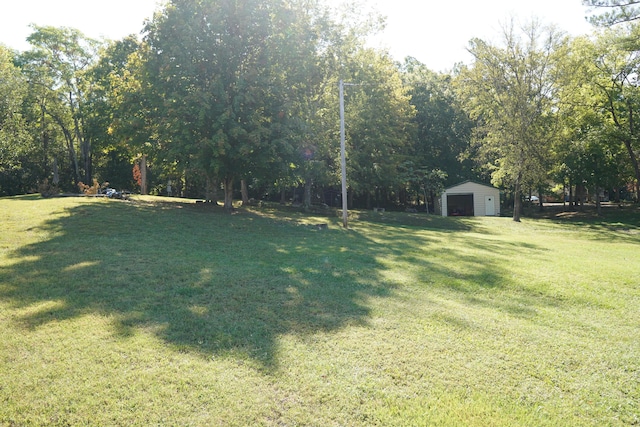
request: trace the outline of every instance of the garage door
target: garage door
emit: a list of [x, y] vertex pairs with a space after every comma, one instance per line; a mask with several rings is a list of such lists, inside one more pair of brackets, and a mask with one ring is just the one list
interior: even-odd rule
[[474, 199], [473, 194], [457, 194], [455, 195], [447, 195], [447, 212], [448, 216], [474, 216]]

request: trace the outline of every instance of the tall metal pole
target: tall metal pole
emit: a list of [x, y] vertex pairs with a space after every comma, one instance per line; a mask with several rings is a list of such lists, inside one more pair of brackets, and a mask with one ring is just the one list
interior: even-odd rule
[[344, 84], [343, 80], [340, 80], [339, 85], [340, 113], [340, 126], [341, 148], [341, 161], [342, 183], [342, 196], [343, 218], [343, 227], [348, 228], [348, 214], [347, 191], [346, 170], [345, 135], [345, 127], [344, 94]]

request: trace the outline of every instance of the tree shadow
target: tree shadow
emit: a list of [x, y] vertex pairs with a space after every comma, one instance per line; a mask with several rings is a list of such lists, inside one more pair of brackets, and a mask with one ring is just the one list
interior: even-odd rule
[[555, 224], [584, 231], [585, 238], [596, 239], [609, 239], [613, 242], [626, 241], [630, 243], [640, 242], [640, 208], [634, 205], [626, 206], [619, 206], [615, 204], [604, 204], [599, 214], [595, 206], [587, 205], [574, 209], [568, 207], [558, 206], [548, 207], [542, 212], [537, 212], [532, 217], [551, 221]]
[[[386, 223], [377, 237], [374, 231], [360, 237], [371, 241], [368, 246], [377, 259], [394, 259], [398, 269], [404, 270], [405, 280], [411, 281], [409, 288], [428, 287], [434, 294], [438, 293], [470, 307], [501, 311], [515, 317], [535, 321], [541, 308], [564, 303], [540, 294], [539, 290], [532, 290], [526, 285], [521, 286], [514, 282], [512, 267], [513, 259], [524, 255], [539, 258], [541, 263], [545, 262], [549, 249], [531, 242], [496, 239], [492, 230], [481, 221], [453, 218], [445, 220], [428, 218], [422, 232], [417, 234], [412, 221], [411, 238], [407, 238], [408, 227]], [[504, 288], [518, 288], [517, 297], [509, 300], [499, 300], [494, 296]], [[435, 310], [448, 324], [462, 326], [469, 322], [455, 318], [453, 314], [443, 315], [440, 310]], [[433, 305], [442, 305], [434, 300]], [[437, 291], [444, 290], [444, 294]]]
[[[103, 200], [71, 205], [66, 214], [43, 222], [39, 231], [47, 237], [13, 251], [9, 264], [0, 269], [0, 297], [21, 313], [12, 319], [18, 327], [31, 330], [46, 324], [97, 314], [111, 320], [114, 335], [125, 339], [141, 330], [153, 334], [178, 351], [200, 354], [204, 357], [245, 357], [264, 370], [278, 369], [278, 338], [291, 333], [300, 336], [337, 331], [351, 325], [367, 325], [371, 314], [371, 299], [395, 297], [395, 287], [404, 285], [392, 277], [395, 270], [406, 268], [415, 273], [402, 276], [425, 287], [450, 289], [472, 305], [489, 303], [476, 294], [500, 288], [509, 280], [505, 265], [515, 251], [539, 252], [540, 248], [527, 243], [506, 243], [477, 237], [467, 243], [470, 253], [458, 253], [459, 241], [451, 247], [442, 247], [441, 240], [466, 239], [459, 231], [485, 232], [483, 226], [472, 221], [455, 221], [432, 217], [411, 219], [410, 224], [368, 223], [365, 231], [340, 229], [329, 219], [330, 229], [321, 229], [289, 215], [280, 215], [277, 211], [243, 210], [234, 215], [223, 214], [219, 207], [171, 202], [151, 203]], [[514, 315], [530, 316], [532, 312], [521, 309], [533, 302], [529, 300], [507, 307]]]
[[321, 331], [335, 331], [352, 324], [366, 324], [370, 312], [368, 298], [389, 296], [393, 289], [379, 275], [381, 267], [369, 249], [369, 242], [360, 236], [335, 229], [323, 230], [279, 218], [266, 218], [247, 212], [230, 216], [175, 203], [158, 205], [113, 201], [76, 204], [63, 216], [44, 222], [38, 231], [49, 238], [19, 248], [10, 255], [10, 264], [0, 269], [0, 297], [20, 314], [12, 320], [20, 327], [30, 330], [46, 324], [93, 314], [103, 315], [112, 320], [114, 334], [124, 338], [141, 329], [151, 332], [179, 351], [195, 352], [207, 357], [214, 355], [242, 355], [256, 361], [262, 369], [277, 368], [278, 337], [285, 334], [312, 334]]

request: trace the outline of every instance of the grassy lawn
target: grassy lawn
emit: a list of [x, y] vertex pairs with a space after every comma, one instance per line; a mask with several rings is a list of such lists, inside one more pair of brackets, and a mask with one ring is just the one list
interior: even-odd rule
[[[612, 208], [601, 217], [562, 215], [514, 223], [508, 218], [442, 218], [420, 214], [355, 212], [349, 230], [341, 229], [339, 216], [310, 216], [280, 208], [242, 209], [230, 216], [211, 206], [182, 200], [140, 197], [128, 202], [83, 198], [43, 199], [27, 196], [0, 199], [0, 425], [121, 426], [144, 425], [209, 426], [625, 426], [640, 425], [640, 210]], [[314, 226], [319, 223], [329, 223], [326, 230]]]

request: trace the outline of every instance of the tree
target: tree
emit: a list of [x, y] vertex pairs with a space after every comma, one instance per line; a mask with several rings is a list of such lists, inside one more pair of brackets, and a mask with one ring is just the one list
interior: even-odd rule
[[[576, 204], [578, 189], [586, 187], [592, 190], [598, 204], [600, 189], [613, 189], [632, 181], [634, 176], [624, 143], [618, 138], [622, 133], [611, 118], [611, 100], [617, 98], [621, 101], [623, 97], [619, 94], [610, 92], [612, 85], [610, 81], [619, 73], [608, 68], [603, 70], [603, 64], [610, 62], [611, 57], [615, 56], [612, 41], [599, 43], [584, 36], [571, 41], [570, 47], [561, 62], [561, 79], [558, 95], [560, 102], [560, 134], [553, 149], [555, 161], [553, 175], [569, 189], [570, 203]], [[624, 107], [620, 106], [619, 115]]]
[[[352, 86], [344, 93], [347, 104], [358, 97], [362, 100], [368, 96], [368, 101], [362, 101], [370, 114], [375, 103], [380, 103], [381, 110], [388, 108], [388, 100], [394, 97], [393, 90], [396, 68], [385, 53], [365, 49], [366, 36], [380, 29], [380, 17], [376, 14], [362, 14], [362, 9], [351, 3], [338, 11], [331, 11], [321, 7], [307, 17], [312, 21], [306, 27], [312, 31], [312, 43], [306, 42], [308, 55], [301, 55], [295, 68], [293, 90], [290, 97], [293, 114], [289, 116], [291, 136], [294, 149], [288, 181], [304, 185], [303, 207], [311, 203], [312, 188], [340, 186], [341, 176], [339, 145], [337, 141], [338, 130], [339, 80], [347, 81], [357, 85], [359, 81], [364, 86]], [[352, 110], [348, 106], [347, 113], [357, 116], [355, 122], [347, 117], [349, 131], [357, 131], [353, 127], [366, 111], [357, 107]], [[351, 169], [349, 181], [354, 191], [361, 182]], [[362, 194], [370, 201], [372, 191], [363, 189]], [[372, 88], [384, 86], [383, 90], [376, 93]], [[395, 173], [388, 177], [390, 182], [397, 177]], [[380, 122], [380, 117], [376, 117], [370, 123]], [[323, 198], [324, 202], [333, 203], [334, 199], [328, 200]], [[359, 165], [354, 161], [349, 167]], [[338, 16], [337, 22], [331, 17]]]
[[412, 104], [417, 112], [414, 119], [416, 134], [411, 144], [410, 153], [412, 163], [430, 171], [442, 170], [447, 178], [445, 184], [452, 184], [473, 178], [472, 164], [467, 158], [466, 154], [469, 149], [469, 144], [473, 123], [463, 109], [455, 92], [451, 75], [435, 73], [414, 58], [406, 58], [402, 68], [404, 83], [409, 89]]
[[599, 26], [610, 26], [625, 22], [637, 21], [640, 17], [640, 1], [636, 0], [582, 0], [583, 5], [591, 7], [594, 10], [604, 10], [599, 14], [595, 14], [589, 17], [589, 21], [593, 24]]
[[330, 100], [336, 69], [335, 47], [341, 43], [340, 27], [331, 20], [329, 12], [314, 1], [306, 1], [289, 10], [286, 16], [286, 33], [279, 32], [274, 35], [276, 48], [279, 53], [273, 60], [275, 66], [273, 72], [277, 73], [279, 90], [274, 92], [272, 116], [278, 118], [270, 122], [270, 140], [277, 142], [278, 149], [270, 162], [254, 163], [251, 168], [253, 183], [264, 186], [281, 185], [297, 186], [302, 185], [304, 189], [302, 203], [305, 208], [309, 208], [312, 201], [312, 188], [331, 183], [332, 145], [331, 133], [334, 105]]
[[33, 171], [24, 164], [30, 161], [34, 156], [32, 143], [27, 124], [22, 113], [23, 102], [27, 94], [27, 83], [19, 68], [14, 65], [14, 53], [0, 44], [0, 195], [14, 195], [26, 190], [25, 186], [35, 186], [38, 176], [33, 177]]
[[337, 124], [336, 114], [338, 103], [338, 85], [340, 65], [343, 61], [345, 52], [360, 46], [361, 37], [350, 35], [349, 28], [332, 20], [329, 11], [320, 8], [306, 19], [312, 18], [312, 24], [306, 27], [313, 32], [312, 43], [307, 42], [308, 49], [306, 55], [301, 55], [296, 68], [295, 83], [291, 96], [292, 114], [288, 116], [290, 123], [289, 128], [294, 149], [291, 161], [294, 182], [300, 182], [304, 185], [303, 206], [308, 209], [312, 200], [312, 188], [320, 186], [330, 186], [339, 182], [336, 149]]
[[471, 40], [469, 51], [474, 57], [473, 66], [462, 70], [457, 81], [460, 94], [470, 115], [478, 123], [474, 136], [480, 154], [485, 166], [491, 171], [494, 184], [511, 187], [514, 195], [513, 220], [519, 222], [521, 213], [521, 192], [524, 184], [533, 185], [546, 177], [545, 161], [548, 157], [553, 133], [554, 112], [557, 107], [555, 98], [556, 58], [565, 40], [564, 36], [551, 28], [543, 28], [535, 22], [523, 28], [521, 36], [516, 33], [513, 23], [504, 29], [504, 45], [499, 47], [478, 39]]
[[342, 70], [344, 78], [352, 83], [345, 92], [347, 143], [347, 172], [349, 179], [349, 187], [366, 198], [367, 207], [371, 207], [371, 196], [379, 198], [381, 193], [401, 187], [399, 168], [405, 159], [412, 133], [412, 120], [415, 113], [397, 65], [386, 53], [370, 49], [359, 49]]
[[[86, 78], [86, 73], [97, 57], [98, 42], [88, 38], [77, 30], [69, 28], [42, 27], [33, 25], [34, 31], [27, 39], [32, 46], [31, 50], [23, 53], [20, 61], [35, 92], [39, 92], [40, 105], [43, 110], [60, 128], [66, 140], [70, 159], [74, 166], [76, 181], [92, 182], [92, 143], [87, 123], [90, 112], [87, 107], [91, 89], [91, 81]], [[80, 151], [80, 165], [78, 165], [77, 151]]]
[[139, 54], [140, 44], [135, 36], [128, 36], [121, 40], [108, 42], [99, 52], [99, 59], [87, 71], [86, 76], [92, 83], [92, 89], [87, 101], [86, 109], [89, 113], [86, 120], [88, 138], [92, 141], [93, 167], [96, 178], [101, 182], [108, 181], [111, 187], [123, 189], [132, 189], [133, 182], [132, 171], [134, 160], [142, 151], [142, 146], [149, 138], [149, 131], [143, 118], [147, 115], [140, 101], [141, 96], [139, 77]]
[[290, 143], [282, 129], [287, 118], [287, 96], [291, 61], [300, 51], [295, 27], [298, 8], [306, 2], [286, 4], [276, 0], [253, 0], [242, 2], [208, 0], [200, 2], [176, 0], [167, 5], [146, 28], [146, 74], [154, 91], [161, 94], [155, 118], [158, 134], [158, 143], [180, 164], [180, 168], [195, 168], [222, 182], [225, 190], [225, 208], [231, 209], [234, 181], [250, 174], [271, 169], [285, 151], [291, 152]]
[[416, 167], [414, 162], [410, 160], [405, 162], [401, 166], [402, 179], [407, 183], [408, 190], [413, 193], [423, 196], [425, 203], [425, 212], [430, 213], [430, 202], [435, 208], [435, 199], [442, 194], [445, 188], [445, 182], [447, 178], [447, 173], [437, 168], [433, 169], [429, 167]]
[[593, 41], [584, 38], [576, 41], [573, 55], [579, 55], [580, 67], [572, 67], [582, 72], [577, 77], [578, 81], [574, 85], [574, 92], [583, 94], [582, 102], [591, 106], [599, 121], [597, 132], [604, 145], [616, 141], [626, 153], [630, 171], [629, 181], [634, 181], [635, 197], [640, 198], [640, 161], [638, 157], [638, 139], [640, 135], [637, 118], [640, 113], [640, 88], [638, 78], [640, 70], [640, 50], [630, 48], [628, 44], [630, 29], [617, 28], [605, 31]]

